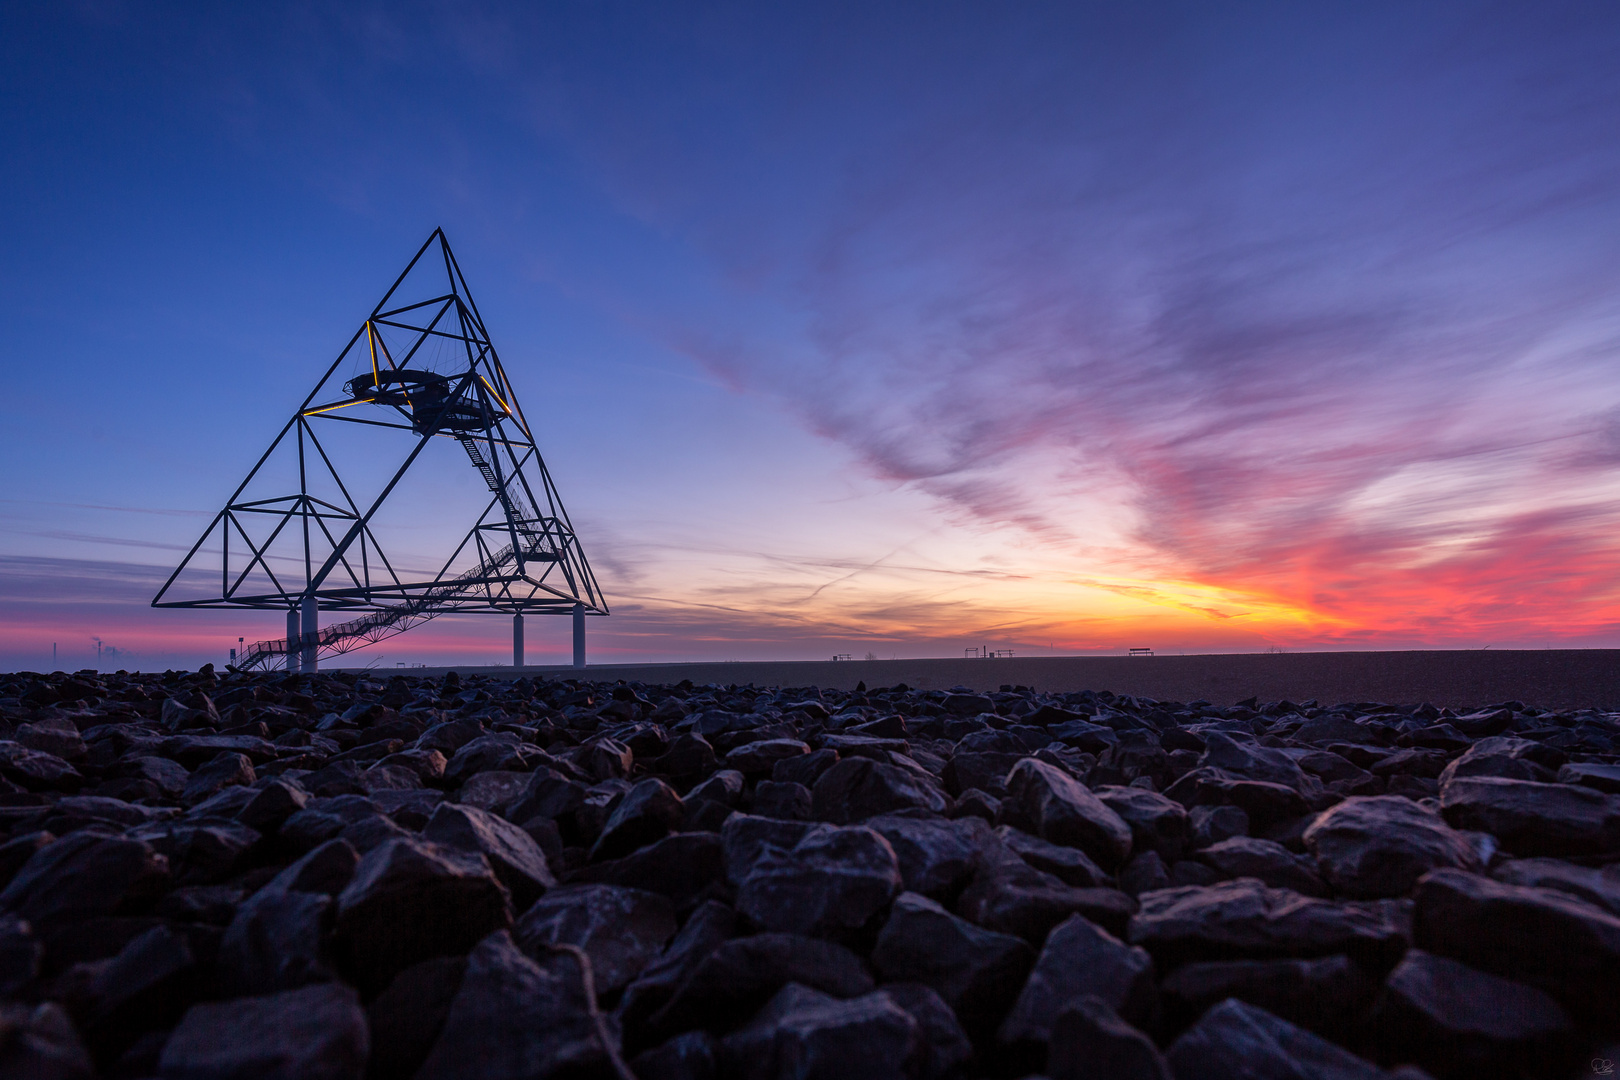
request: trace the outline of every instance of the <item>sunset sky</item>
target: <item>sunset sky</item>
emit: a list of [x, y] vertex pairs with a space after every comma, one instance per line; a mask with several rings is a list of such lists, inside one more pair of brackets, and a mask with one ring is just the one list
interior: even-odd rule
[[[281, 636], [278, 613], [153, 611], [150, 598], [432, 229], [445, 228], [614, 612], [590, 625], [592, 661], [953, 656], [980, 645], [1025, 655], [1287, 649], [1620, 647], [1620, 6], [1594, 2], [614, 4], [172, 4], [84, 0], [0, 7], [0, 670], [92, 666], [151, 669], [222, 661], [235, 640]], [[434, 564], [470, 525], [434, 511], [479, 478], [450, 454], [411, 477], [392, 545], [422, 566]], [[447, 617], [345, 659], [344, 663], [511, 662], [505, 619]], [[529, 660], [563, 662], [567, 622], [531, 620]]]

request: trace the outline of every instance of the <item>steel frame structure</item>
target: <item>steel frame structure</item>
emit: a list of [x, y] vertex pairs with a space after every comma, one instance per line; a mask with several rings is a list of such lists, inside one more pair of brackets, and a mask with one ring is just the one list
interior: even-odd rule
[[[153, 607], [279, 609], [289, 612], [287, 639], [257, 642], [238, 658], [237, 669], [280, 666], [296, 671], [300, 652], [310, 668], [317, 657], [344, 653], [390, 637], [447, 611], [477, 611], [514, 615], [519, 642], [523, 614], [575, 614], [577, 657], [582, 649], [581, 615], [610, 613], [520, 404], [441, 228], [435, 229], [152, 600]], [[432, 578], [412, 580], [395, 570], [373, 530], [374, 518], [436, 437], [457, 440], [490, 493], [484, 510]], [[320, 428], [332, 424], [358, 425], [409, 447], [390, 478], [373, 497], [358, 502], [322, 441]], [[296, 452], [297, 491], [243, 498], [278, 452]], [[177, 581], [218, 556], [218, 591], [180, 597]], [[406, 281], [436, 280], [440, 261], [445, 284], [413, 298], [398, 295]], [[315, 611], [365, 612], [348, 622], [317, 629]], [[337, 497], [315, 495], [312, 480], [328, 480]], [[345, 381], [338, 374], [346, 365], [362, 373]], [[471, 558], [475, 565], [458, 573], [451, 568]]]

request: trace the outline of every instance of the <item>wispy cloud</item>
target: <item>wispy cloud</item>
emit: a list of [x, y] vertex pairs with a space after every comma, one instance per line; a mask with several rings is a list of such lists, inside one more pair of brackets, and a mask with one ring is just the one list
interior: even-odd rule
[[[992, 19], [917, 27], [915, 48], [877, 18], [869, 41], [895, 49], [887, 67], [874, 66], [866, 47], [818, 39], [801, 60], [807, 69], [841, 71], [859, 112], [841, 94], [802, 110], [785, 84], [760, 75], [758, 101], [709, 152], [746, 170], [757, 137], [832, 161], [810, 169], [820, 191], [781, 175], [747, 193], [763, 220], [713, 198], [671, 208], [652, 192], [669, 177], [711, 176], [717, 162], [651, 138], [623, 113], [585, 151], [635, 210], [678, 230], [728, 272], [744, 313], [730, 322], [669, 316], [665, 338], [741, 388], [773, 396], [819, 433], [852, 449], [875, 476], [930, 493], [965, 521], [1015, 526], [1045, 551], [1071, 551], [1083, 576], [1191, 582], [1247, 598], [1247, 603], [1169, 602], [1215, 620], [1266, 622], [1265, 609], [1299, 611], [1327, 641], [1354, 634], [1445, 642], [1487, 633], [1592, 633], [1616, 630], [1613, 542], [1620, 516], [1608, 472], [1620, 458], [1620, 255], [1600, 239], [1620, 226], [1620, 20], [1594, 9], [1426, 13], [1391, 5], [1344, 11], [1146, 7], [1118, 18], [1054, 17], [1046, 41]], [[1097, 586], [1157, 603], [1153, 586]]]

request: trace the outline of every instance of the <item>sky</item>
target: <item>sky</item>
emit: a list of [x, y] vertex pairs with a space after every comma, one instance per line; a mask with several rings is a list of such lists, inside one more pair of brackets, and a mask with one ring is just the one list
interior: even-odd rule
[[[278, 612], [153, 610], [150, 599], [433, 228], [445, 229], [613, 612], [589, 624], [592, 661], [954, 656], [980, 646], [1023, 655], [1345, 649], [1620, 647], [1620, 9], [1607, 2], [615, 4], [337, 3], [226, 5], [17, 0], [0, 16], [0, 669], [161, 668], [223, 661], [228, 646], [282, 634]], [[447, 510], [479, 476], [447, 455], [403, 483], [389, 544], [427, 566], [468, 526]], [[349, 664], [511, 662], [506, 619], [449, 615], [344, 659]], [[530, 619], [528, 660], [566, 660], [567, 619]]]

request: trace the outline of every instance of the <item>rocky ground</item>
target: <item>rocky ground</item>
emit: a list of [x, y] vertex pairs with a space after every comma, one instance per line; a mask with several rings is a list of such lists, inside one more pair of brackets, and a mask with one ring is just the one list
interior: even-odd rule
[[1576, 1076], [1602, 1072], [1620, 1028], [1620, 715], [1595, 711], [1247, 701], [1231, 708], [1085, 693], [782, 689], [350, 674], [225, 676], [202, 673], [0, 677], [0, 1076], [230, 1078], [830, 1077], [1307, 1078]]

